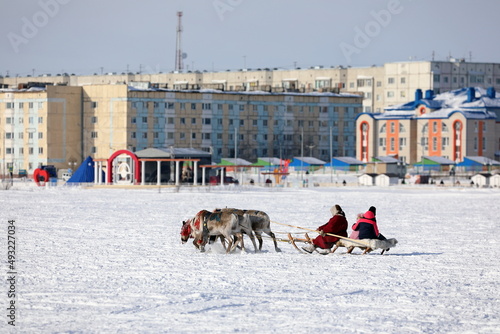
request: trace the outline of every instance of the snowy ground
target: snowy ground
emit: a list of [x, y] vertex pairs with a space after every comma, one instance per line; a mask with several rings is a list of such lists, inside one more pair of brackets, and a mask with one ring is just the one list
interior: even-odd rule
[[[271, 188], [226, 186], [201, 189], [182, 188], [177, 193], [173, 189], [89, 189], [60, 187], [48, 188], [19, 187], [13, 190], [0, 192], [1, 220], [2, 273], [7, 276], [7, 227], [9, 218], [16, 221], [16, 264], [19, 275], [16, 285], [17, 298], [16, 329], [21, 333], [293, 333], [500, 333], [500, 252], [498, 214], [500, 189], [420, 187], [362, 188], [355, 187]], [[199, 210], [226, 206], [265, 210], [273, 221], [314, 229], [328, 220], [330, 207], [337, 203], [343, 207], [351, 225], [356, 214], [375, 204], [377, 208], [379, 227], [385, 236], [398, 238], [399, 245], [381, 257], [378, 253], [345, 255], [345, 248], [327, 256], [299, 254], [289, 243], [280, 242], [281, 253], [275, 253], [271, 240], [265, 238], [263, 252], [255, 254], [251, 252], [224, 255], [220, 245], [214, 245], [205, 253], [198, 253], [191, 243], [181, 244], [179, 234], [182, 220], [193, 215]], [[7, 332], [8, 284], [4, 281], [0, 301], [3, 311], [0, 332]], [[274, 232], [297, 232], [294, 228], [273, 224]], [[250, 240], [246, 237], [246, 245], [252, 250]]]

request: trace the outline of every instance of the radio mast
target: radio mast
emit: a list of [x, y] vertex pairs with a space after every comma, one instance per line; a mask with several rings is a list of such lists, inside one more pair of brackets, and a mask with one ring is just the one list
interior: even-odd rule
[[183, 13], [184, 12], [181, 11], [177, 12], [178, 19], [176, 43], [176, 47], [175, 66], [175, 71], [180, 72], [182, 72], [183, 68], [183, 56], [181, 44], [182, 30], [182, 17]]

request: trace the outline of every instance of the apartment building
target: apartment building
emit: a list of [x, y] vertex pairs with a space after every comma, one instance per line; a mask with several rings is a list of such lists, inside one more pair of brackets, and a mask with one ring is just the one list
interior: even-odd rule
[[435, 95], [432, 90], [426, 90], [425, 97], [420, 89], [416, 89], [414, 101], [386, 108], [385, 113], [364, 113], [359, 115], [356, 122], [357, 142], [357, 159], [367, 162], [378, 156], [393, 156], [406, 163], [413, 164], [421, 160], [424, 156], [435, 157], [443, 157], [456, 162], [462, 162], [466, 156], [480, 156], [493, 159], [500, 153], [500, 101], [493, 87], [486, 89], [475, 87], [469, 87]]
[[317, 66], [309, 68], [282, 69], [274, 68], [245, 69], [220, 71], [196, 71], [161, 73], [155, 73], [152, 69], [144, 68], [144, 72], [107, 73], [81, 76], [65, 73], [53, 75], [45, 74], [35, 77], [20, 77], [0, 78], [0, 82], [12, 87], [18, 87], [18, 84], [30, 81], [77, 86], [104, 84], [119, 84], [135, 82], [155, 82], [162, 88], [181, 90], [213, 89], [227, 91], [303, 92], [327, 92], [364, 93], [362, 112], [383, 112], [386, 107], [407, 102], [412, 96], [416, 89], [432, 90], [436, 93], [472, 86], [484, 88], [493, 87], [500, 91], [500, 63], [469, 62], [464, 59], [449, 58], [445, 61], [409, 61], [386, 63], [381, 66], [374, 65], [369, 67], [346, 67], [339, 65], [329, 67]]
[[122, 147], [136, 152], [150, 147], [160, 148], [185, 147], [200, 149], [211, 153], [215, 162], [224, 157], [237, 157], [251, 160], [267, 156], [287, 159], [307, 153], [328, 161], [332, 155], [355, 155], [354, 119], [361, 110], [362, 99], [359, 95], [323, 93], [307, 94], [248, 92], [226, 92], [211, 90], [189, 91], [155, 88], [146, 83], [135, 83], [132, 85], [97, 85], [83, 86], [83, 110], [85, 129], [83, 149], [84, 154], [104, 158]]
[[82, 162], [82, 112], [81, 108], [82, 92], [81, 87], [51, 86], [44, 88], [35, 88], [20, 90], [5, 89], [0, 91], [0, 156], [2, 176], [9, 173], [18, 174], [21, 169], [31, 172], [41, 165], [55, 165], [59, 168], [68, 168], [69, 163], [73, 164]]

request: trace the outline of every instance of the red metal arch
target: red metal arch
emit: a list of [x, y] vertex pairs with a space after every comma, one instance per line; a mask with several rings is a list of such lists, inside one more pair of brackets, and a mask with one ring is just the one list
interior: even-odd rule
[[119, 150], [114, 153], [108, 158], [107, 163], [107, 171], [106, 175], [107, 183], [110, 184], [112, 183], [112, 179], [113, 167], [112, 169], [114, 159], [119, 156], [123, 154], [130, 156], [134, 161], [135, 169], [134, 167], [135, 172], [134, 179], [136, 183], [136, 184], [140, 184], [141, 180], [140, 163], [138, 158], [133, 152], [126, 150]]

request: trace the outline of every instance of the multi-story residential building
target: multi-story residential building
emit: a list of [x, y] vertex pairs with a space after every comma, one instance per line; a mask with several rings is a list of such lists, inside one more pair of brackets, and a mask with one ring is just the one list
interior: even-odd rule
[[416, 90], [414, 101], [407, 103], [386, 108], [385, 113], [364, 113], [359, 115], [356, 122], [357, 142], [357, 159], [367, 162], [378, 156], [394, 156], [407, 163], [413, 164], [421, 160], [424, 156], [437, 157], [443, 157], [456, 162], [462, 162], [465, 156], [482, 156], [493, 160], [500, 150], [500, 100], [497, 96], [494, 88], [484, 89], [471, 87], [434, 95], [433, 90], [427, 90], [424, 97], [420, 89]]
[[364, 94], [362, 112], [383, 112], [386, 107], [407, 102], [412, 96], [416, 89], [426, 90], [430, 89], [437, 93], [472, 86], [485, 88], [492, 87], [500, 91], [500, 63], [467, 62], [463, 59], [450, 59], [446, 61], [410, 61], [387, 63], [381, 66], [361, 67], [347, 67], [341, 66], [286, 69], [270, 68], [231, 70], [215, 72], [199, 71], [156, 73], [150, 69], [146, 71], [151, 73], [109, 73], [80, 76], [65, 73], [52, 76], [46, 74], [41, 76], [0, 78], [0, 82], [16, 88], [20, 83], [31, 81], [76, 86], [102, 84], [122, 84], [136, 81], [158, 83], [159, 87], [177, 90], [215, 89], [225, 91], [306, 92], [360, 92]]
[[31, 172], [41, 165], [55, 165], [68, 168], [68, 163], [78, 163], [82, 161], [82, 111], [81, 107], [82, 91], [81, 87], [51, 86], [44, 88], [33, 88], [26, 90], [0, 90], [0, 157], [2, 174], [5, 175], [9, 171], [16, 175], [22, 168]]
[[124, 148], [135, 151], [147, 148], [192, 147], [212, 152], [215, 162], [224, 157], [238, 157], [254, 160], [258, 157], [268, 156], [289, 158], [303, 154], [304, 146], [308, 153], [329, 161], [332, 155], [355, 155], [354, 119], [361, 110], [361, 97], [357, 95], [324, 93], [318, 94], [265, 93], [261, 92], [181, 91], [150, 88], [136, 83], [134, 87], [126, 85], [99, 85], [83, 86], [84, 126], [90, 130], [84, 137], [84, 155], [106, 157], [119, 148]]
[[78, 87], [51, 85], [42, 88], [0, 89], [0, 127], [2, 131], [1, 160], [6, 169], [11, 167], [16, 171], [27, 168], [28, 174], [41, 165], [54, 165], [58, 168], [67, 168], [79, 163], [89, 155], [95, 158], [106, 158], [116, 151], [124, 149], [137, 151], [149, 148], [189, 147], [211, 152], [215, 162], [224, 157], [236, 157], [253, 160], [265, 156], [287, 159], [305, 154], [329, 161], [332, 156], [355, 156], [355, 117], [362, 109], [362, 97], [354, 94], [310, 93], [225, 92], [216, 90], [167, 90], [151, 84], [134, 82], [129, 84], [86, 85]]

